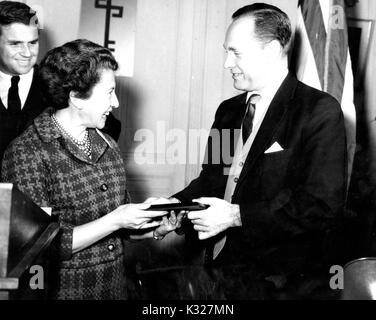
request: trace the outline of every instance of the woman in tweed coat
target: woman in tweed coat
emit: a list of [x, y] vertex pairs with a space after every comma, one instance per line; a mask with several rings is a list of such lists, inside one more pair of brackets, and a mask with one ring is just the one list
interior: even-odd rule
[[154, 228], [154, 236], [162, 236], [176, 227], [168, 222], [154, 219], [166, 212], [143, 211], [150, 205], [146, 204], [130, 204], [126, 186], [124, 164], [118, 147], [112, 138], [97, 129], [102, 129], [111, 110], [119, 105], [115, 92], [115, 72], [118, 66], [110, 51], [86, 40], [76, 40], [50, 51], [41, 63], [41, 76], [44, 87], [44, 93], [51, 107], [44, 111], [24, 133], [10, 145], [5, 154], [2, 170], [2, 181], [13, 183], [40, 207], [52, 207], [52, 214], [58, 217], [61, 228], [57, 241], [58, 253], [57, 284], [51, 296], [60, 299], [123, 299], [127, 298], [124, 273], [122, 241], [125, 233], [130, 233], [132, 229]]

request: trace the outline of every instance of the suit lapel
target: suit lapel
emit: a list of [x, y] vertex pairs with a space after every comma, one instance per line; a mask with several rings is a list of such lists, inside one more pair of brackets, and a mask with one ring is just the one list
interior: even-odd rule
[[0, 109], [3, 109], [0, 111], [4, 112], [7, 112], [7, 109], [4, 104], [1, 98], [0, 99]]
[[41, 90], [39, 84], [38, 67], [36, 64], [34, 67], [33, 77], [31, 85], [24, 106], [22, 110], [24, 112], [28, 112], [30, 108], [31, 109], [36, 107], [35, 105], [35, 101], [41, 101], [41, 98], [37, 99], [36, 100], [36, 95], [41, 95]]
[[223, 128], [227, 128], [238, 129], [242, 126], [241, 125], [245, 112], [246, 108], [246, 102], [247, 92], [236, 97], [236, 99], [228, 110], [224, 115], [224, 117], [222, 121], [224, 124]]
[[288, 104], [293, 96], [297, 83], [297, 79], [289, 73], [281, 85], [270, 104], [267, 112], [246, 159], [245, 165], [242, 171], [234, 193], [234, 196], [244, 180], [247, 174], [254, 165], [256, 160], [264, 153], [280, 124], [282, 123], [287, 110]]
[[3, 109], [3, 112], [6, 112], [7, 110], [3, 103], [3, 102], [0, 98], [0, 108]]

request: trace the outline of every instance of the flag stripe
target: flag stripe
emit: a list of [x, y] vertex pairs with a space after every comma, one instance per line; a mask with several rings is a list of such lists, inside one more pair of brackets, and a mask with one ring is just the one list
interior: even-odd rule
[[312, 49], [322, 89], [324, 88], [325, 70], [325, 66], [322, 62], [324, 56], [325, 58], [326, 33], [325, 26], [319, 0], [300, 0], [299, 3], [310, 44]]
[[[346, 70], [348, 43], [346, 20], [345, 17], [339, 21], [330, 21], [328, 31], [330, 34], [329, 51], [328, 49], [329, 54], [328, 69], [326, 80], [326, 85], [324, 86], [324, 90], [334, 96], [341, 104], [344, 86]], [[344, 8], [344, 0], [334, 0], [331, 4], [338, 6], [337, 8]], [[344, 10], [341, 13], [337, 12], [341, 16]], [[339, 23], [339, 25], [335, 25], [335, 23]]]
[[295, 70], [299, 80], [316, 88], [327, 92], [337, 99], [341, 105], [344, 116], [347, 141], [348, 161], [348, 183], [350, 180], [356, 145], [356, 112], [353, 100], [354, 89], [353, 86], [353, 76], [351, 68], [351, 57], [349, 54], [344, 0], [300, 0], [299, 2], [297, 26], [295, 38], [292, 66]]

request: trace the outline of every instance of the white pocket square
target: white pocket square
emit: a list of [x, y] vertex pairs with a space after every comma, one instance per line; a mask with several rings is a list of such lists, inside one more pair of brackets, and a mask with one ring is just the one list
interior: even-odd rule
[[264, 152], [265, 154], [270, 153], [278, 152], [279, 151], [283, 151], [284, 149], [277, 143], [279, 142], [275, 142], [271, 147]]

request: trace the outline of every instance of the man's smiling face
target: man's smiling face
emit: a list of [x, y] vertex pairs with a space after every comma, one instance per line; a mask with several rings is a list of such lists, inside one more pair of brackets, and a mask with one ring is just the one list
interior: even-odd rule
[[33, 25], [27, 25], [20, 23], [13, 23], [9, 25], [1, 27], [0, 44], [0, 71], [10, 75], [20, 75], [28, 73], [34, 66], [37, 60], [39, 49], [39, 35], [37, 26]]

